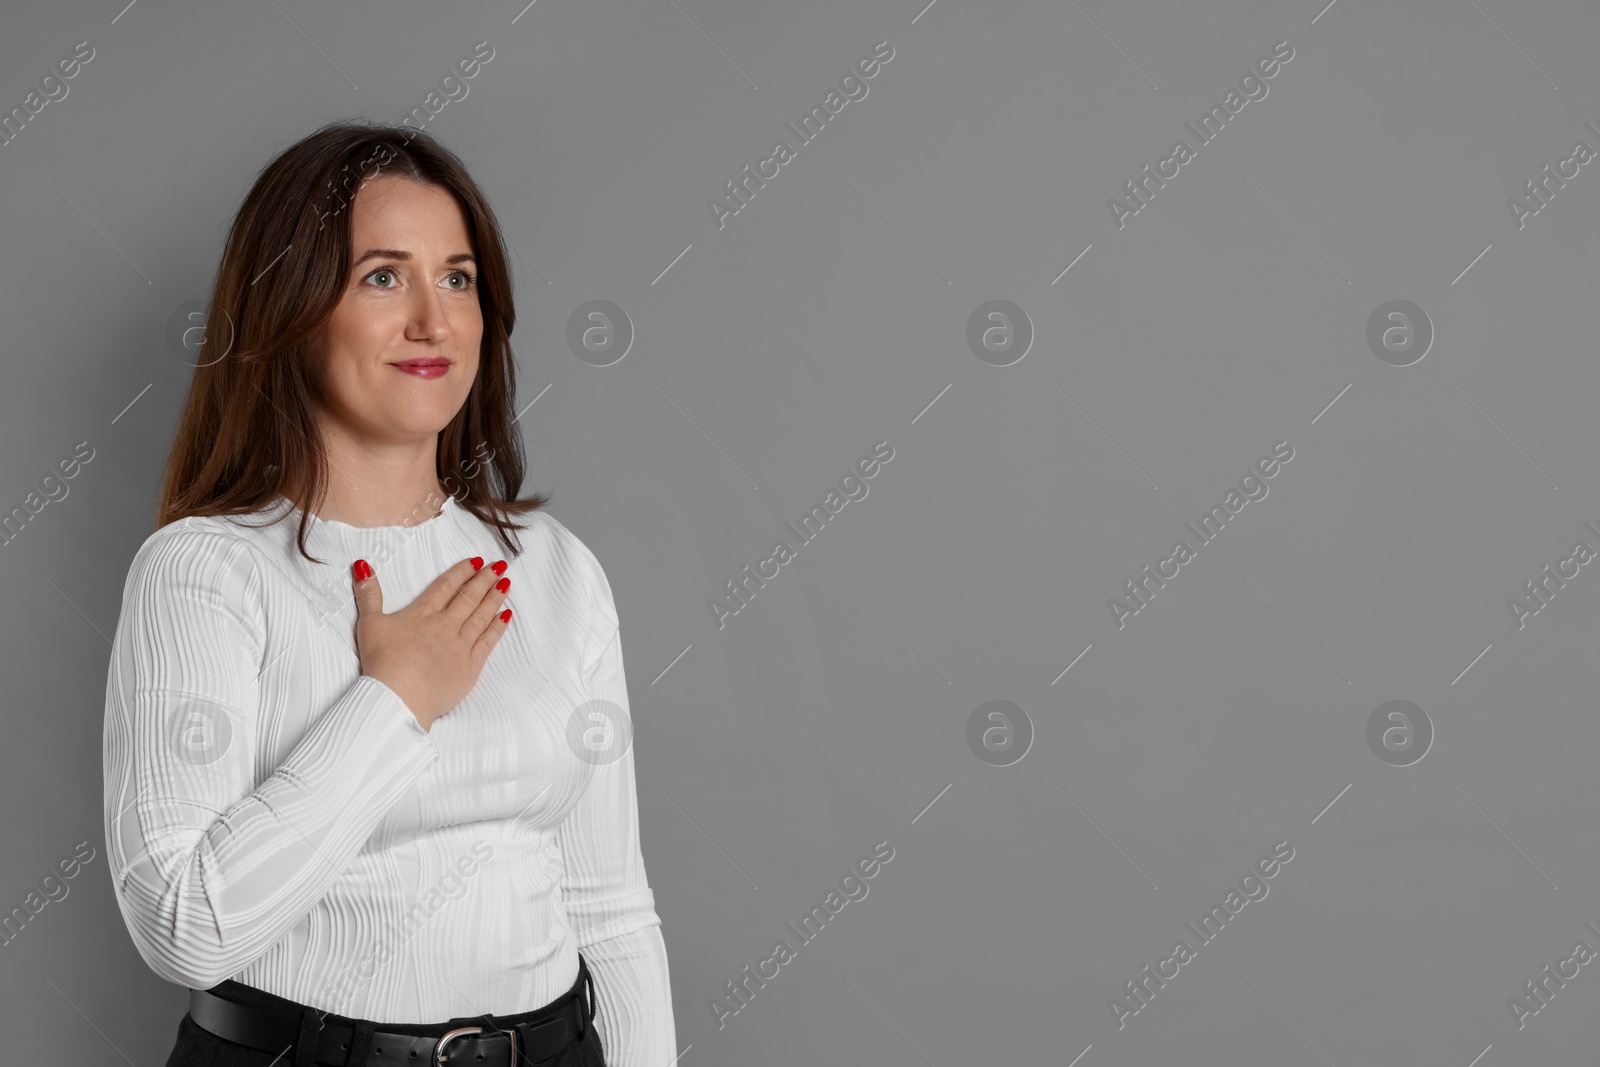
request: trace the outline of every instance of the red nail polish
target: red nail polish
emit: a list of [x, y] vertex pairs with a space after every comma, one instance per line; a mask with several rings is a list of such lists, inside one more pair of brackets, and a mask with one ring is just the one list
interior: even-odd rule
[[353, 572], [356, 580], [361, 581], [365, 580], [373, 576], [373, 571], [370, 565], [363, 559], [357, 559], [353, 565]]
[[471, 558], [470, 562], [475, 572], [481, 569], [484, 564], [483, 558], [479, 556], [476, 556]]
[[512, 609], [508, 608], [501, 612], [499, 616], [502, 621], [509, 623], [512, 616]]
[[511, 584], [511, 580], [508, 578], [501, 578], [496, 584], [496, 589], [502, 593], [506, 593]]
[[505, 560], [501, 560], [493, 564], [491, 569], [498, 575], [503, 575], [508, 566]]

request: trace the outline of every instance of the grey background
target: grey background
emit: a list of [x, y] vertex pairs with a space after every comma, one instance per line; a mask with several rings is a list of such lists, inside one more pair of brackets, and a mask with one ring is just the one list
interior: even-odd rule
[[[0, 764], [8, 820], [0, 903], [8, 911], [81, 839], [97, 857], [0, 955], [8, 1062], [162, 1063], [187, 1000], [143, 967], [120, 920], [105, 867], [100, 750], [106, 664], [128, 560], [151, 530], [150, 504], [189, 371], [164, 345], [167, 315], [207, 292], [228, 221], [260, 165], [324, 121], [354, 114], [397, 123], [481, 39], [496, 57], [428, 127], [470, 164], [518, 248], [520, 386], [530, 479], [607, 567], [626, 637], [646, 859], [669, 950], [682, 1065], [873, 1063], [1489, 1065], [1594, 1063], [1600, 966], [1587, 966], [1519, 1033], [1506, 1001], [1600, 922], [1594, 696], [1600, 581], [1587, 567], [1520, 631], [1505, 603], [1600, 520], [1593, 315], [1600, 166], [1590, 164], [1519, 232], [1505, 201], [1600, 122], [1600, 8], [1574, 1], [1112, 3], [734, 2], [214, 5], [144, 2], [8, 10], [0, 43], [0, 102], [9, 109], [80, 39], [97, 55], [0, 155], [0, 304], [7, 322], [0, 511], [9, 511], [81, 439], [97, 455], [0, 555], [8, 729]], [[1121, 631], [1105, 603], [1282, 439], [1296, 450], [1270, 487]], [[1119, 232], [1105, 203], [1281, 39], [1296, 55], [1226, 130]], [[870, 85], [720, 233], [705, 203], [883, 38], [896, 50]], [[896, 455], [832, 524], [719, 633], [705, 604], [882, 439]], [[1120, 1031], [1107, 1004], [1280, 839], [1297, 851], [1270, 886]], [[708, 1003], [881, 838], [896, 852], [870, 886], [720, 1031]], [[566, 349], [566, 316], [587, 299], [615, 300], [638, 331], [627, 358], [599, 369]], [[1419, 303], [1437, 331], [1426, 359], [1397, 369], [1366, 347], [1367, 316], [1397, 297]], [[1021, 362], [994, 368], [966, 348], [968, 314], [995, 297], [1024, 307], [1037, 335]], [[1420, 704], [1437, 732], [1426, 759], [1395, 768], [1366, 747], [1367, 717], [1392, 698]], [[967, 749], [967, 717], [993, 698], [1019, 703], [1036, 731], [1025, 759], [996, 768]]]

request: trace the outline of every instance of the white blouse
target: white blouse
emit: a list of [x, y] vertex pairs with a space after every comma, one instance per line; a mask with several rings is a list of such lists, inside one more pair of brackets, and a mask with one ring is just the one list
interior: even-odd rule
[[[594, 976], [597, 1024], [611, 1067], [665, 1067], [677, 1056], [666, 951], [640, 851], [632, 738], [618, 620], [608, 580], [596, 558], [576, 536], [543, 510], [517, 517], [522, 555], [512, 559], [481, 520], [447, 496], [439, 513], [408, 525], [364, 528], [311, 517], [305, 559], [294, 544], [300, 513], [282, 497], [253, 516], [186, 518], [151, 533], [130, 563], [109, 669], [104, 730], [105, 828], [117, 902], [140, 955], [161, 978], [202, 990], [228, 978], [332, 1013], [390, 1023], [437, 1023], [456, 1017], [524, 1012], [547, 1004], [573, 985], [581, 951]], [[359, 673], [351, 563], [363, 557], [375, 568], [387, 613], [405, 607], [446, 568], [470, 556], [507, 560], [513, 618], [467, 697], [426, 731], [392, 688]]]

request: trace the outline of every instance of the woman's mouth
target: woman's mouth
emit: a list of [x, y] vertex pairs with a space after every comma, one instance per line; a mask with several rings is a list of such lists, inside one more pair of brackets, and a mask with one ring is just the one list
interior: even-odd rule
[[450, 360], [439, 358], [429, 358], [399, 362], [390, 365], [399, 370], [415, 376], [427, 379], [436, 379], [444, 376], [451, 364]]

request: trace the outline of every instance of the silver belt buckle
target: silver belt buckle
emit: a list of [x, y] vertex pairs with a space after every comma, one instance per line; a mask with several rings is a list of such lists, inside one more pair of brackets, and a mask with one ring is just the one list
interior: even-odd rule
[[[445, 1052], [448, 1042], [455, 1038], [484, 1032], [484, 1028], [475, 1026], [459, 1028], [448, 1032], [438, 1039], [435, 1056], [436, 1064], [442, 1067], [445, 1063]], [[495, 1032], [504, 1033], [508, 1038], [510, 1043], [510, 1067], [518, 1067], [518, 1061], [516, 1039], [516, 1034], [514, 1030], [499, 1030]]]

